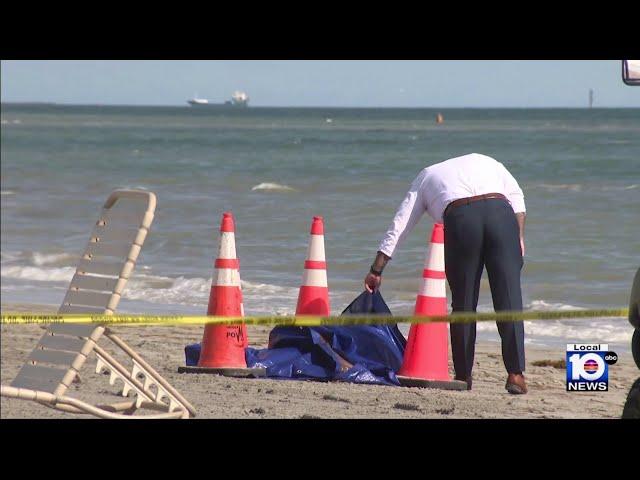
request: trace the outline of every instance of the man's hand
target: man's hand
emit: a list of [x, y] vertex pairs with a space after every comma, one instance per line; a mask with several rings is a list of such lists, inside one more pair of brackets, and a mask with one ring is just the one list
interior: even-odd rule
[[[370, 271], [366, 276], [364, 280], [364, 286], [367, 291], [372, 293], [379, 288], [382, 280], [380, 275], [375, 274]], [[380, 251], [378, 251], [371, 270], [381, 273], [389, 260], [390, 260], [390, 257]]]
[[368, 273], [364, 280], [364, 285], [366, 290], [371, 293], [375, 291], [380, 287], [382, 279], [381, 276], [372, 273]]
[[520, 241], [521, 253], [524, 258], [525, 253], [525, 249], [524, 238], [520, 237]]

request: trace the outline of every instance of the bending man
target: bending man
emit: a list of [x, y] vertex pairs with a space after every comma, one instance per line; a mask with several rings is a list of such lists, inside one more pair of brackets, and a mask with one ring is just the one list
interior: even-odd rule
[[[516, 180], [501, 163], [488, 156], [472, 153], [429, 166], [421, 171], [411, 185], [379, 247], [375, 261], [365, 279], [365, 287], [371, 292], [380, 286], [383, 269], [398, 247], [426, 212], [437, 222], [445, 223], [445, 266], [447, 279], [452, 293], [452, 312], [476, 312], [481, 276], [486, 265], [495, 311], [522, 311], [520, 275], [523, 264], [525, 211], [524, 195]], [[527, 392], [525, 380], [524, 331], [523, 322], [496, 322], [502, 341], [502, 356], [508, 374], [506, 388], [511, 394], [523, 394]], [[450, 325], [453, 361], [457, 380], [466, 381], [471, 390], [476, 334], [476, 322]]]

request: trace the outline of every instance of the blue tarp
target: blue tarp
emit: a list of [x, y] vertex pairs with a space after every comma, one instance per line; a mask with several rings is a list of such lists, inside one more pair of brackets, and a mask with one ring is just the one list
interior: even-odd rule
[[[396, 325], [365, 325], [361, 326], [283, 327], [276, 327], [270, 332], [268, 349], [246, 348], [246, 365], [251, 368], [260, 367], [265, 368], [268, 377], [290, 379], [311, 379], [323, 381], [343, 381], [348, 382], [393, 385], [399, 385], [395, 372], [401, 367], [406, 341]], [[378, 290], [374, 294], [365, 291], [343, 311], [341, 315], [356, 314], [391, 314]], [[200, 351], [200, 343], [185, 347], [187, 365], [197, 365]]]

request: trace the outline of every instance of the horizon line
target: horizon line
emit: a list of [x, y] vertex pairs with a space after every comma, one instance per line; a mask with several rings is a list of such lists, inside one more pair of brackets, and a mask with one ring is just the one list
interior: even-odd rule
[[[593, 109], [639, 109], [640, 106], [621, 106], [617, 105], [597, 106], [544, 106], [358, 106], [316, 105], [254, 105], [242, 108], [231, 108], [232, 111], [242, 111], [256, 109], [278, 108], [297, 109], [396, 109], [409, 110], [432, 109], [584, 109], [588, 110]], [[106, 103], [74, 103], [43, 101], [1, 101], [0, 105], [17, 106], [41, 106], [84, 107], [116, 107], [161, 108], [182, 108], [200, 111], [207, 111], [185, 104], [142, 104]]]

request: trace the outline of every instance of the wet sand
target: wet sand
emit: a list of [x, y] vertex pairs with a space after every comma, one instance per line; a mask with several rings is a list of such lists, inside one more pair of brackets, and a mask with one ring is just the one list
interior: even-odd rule
[[[261, 379], [237, 379], [211, 375], [190, 375], [177, 373], [178, 366], [184, 365], [184, 346], [201, 340], [203, 326], [162, 327], [118, 326], [115, 331], [191, 402], [197, 410], [197, 418], [437, 418], [619, 418], [631, 384], [640, 374], [629, 352], [620, 353], [617, 364], [610, 367], [609, 392], [570, 393], [565, 390], [565, 369], [532, 365], [538, 360], [563, 360], [565, 352], [560, 349], [527, 347], [527, 378], [529, 394], [516, 396], [508, 394], [504, 388], [506, 377], [498, 343], [478, 342], [472, 391], [447, 391], [386, 386]], [[35, 325], [8, 326], [1, 326], [0, 372], [3, 384], [10, 384], [43, 332], [43, 327]], [[81, 372], [81, 382], [72, 385], [67, 394], [95, 403], [118, 402], [121, 384], [109, 385], [108, 376], [95, 374], [95, 356], [91, 356]], [[33, 402], [2, 398], [0, 418], [75, 418], [79, 416], [56, 411]], [[259, 348], [266, 347], [270, 327], [252, 327], [248, 328], [250, 345]], [[2, 311], [37, 310], [28, 306], [3, 305]], [[110, 343], [105, 337], [99, 344], [113, 352]]]

